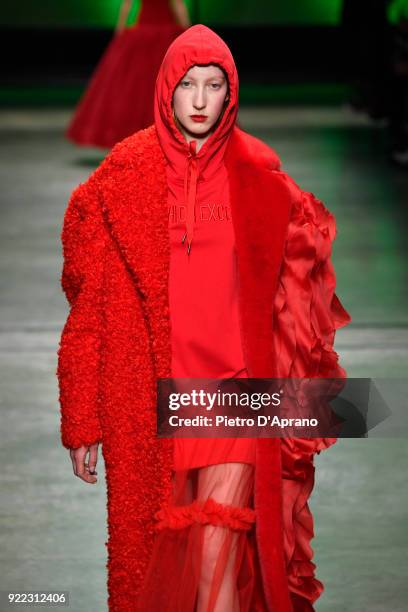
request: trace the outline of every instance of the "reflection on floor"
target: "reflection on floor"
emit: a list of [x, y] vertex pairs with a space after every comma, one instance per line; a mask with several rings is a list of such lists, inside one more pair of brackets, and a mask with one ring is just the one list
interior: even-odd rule
[[[99, 612], [106, 609], [105, 564], [105, 497], [102, 462], [100, 458], [98, 486], [90, 488], [73, 476], [68, 453], [59, 445], [57, 387], [55, 375], [57, 342], [68, 309], [59, 285], [61, 266], [60, 226], [69, 194], [78, 183], [86, 178], [105, 154], [95, 149], [77, 149], [63, 139], [63, 128], [70, 114], [62, 110], [4, 111], [0, 112], [2, 205], [0, 226], [2, 282], [0, 346], [3, 438], [1, 449], [3, 530], [1, 566], [2, 590], [70, 590], [72, 610]], [[337, 294], [354, 319], [349, 327], [337, 333], [336, 349], [350, 377], [404, 377], [408, 364], [407, 249], [406, 237], [408, 174], [390, 167], [384, 159], [384, 130], [342, 108], [248, 108], [240, 110], [239, 121], [242, 128], [265, 140], [280, 156], [284, 167], [303, 188], [316, 194], [337, 217], [337, 236], [333, 257], [337, 273]], [[376, 439], [368, 440], [344, 440], [316, 459], [316, 486], [310, 504], [315, 516], [315, 538], [313, 542], [318, 577], [327, 589], [315, 607], [321, 612], [402, 611], [407, 605], [406, 511], [408, 498], [405, 482], [408, 451], [404, 439]]]

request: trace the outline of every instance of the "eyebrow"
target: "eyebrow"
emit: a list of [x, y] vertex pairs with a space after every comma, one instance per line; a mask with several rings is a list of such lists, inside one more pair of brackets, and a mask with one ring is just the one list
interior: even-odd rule
[[[219, 75], [215, 76], [209, 77], [205, 80], [207, 81], [217, 79], [221, 79], [225, 81], [226, 79], [227, 78], [223, 75]], [[187, 76], [182, 77], [181, 81], [182, 80], [188, 79], [195, 80], [197, 79], [195, 77], [189, 76], [185, 75]]]

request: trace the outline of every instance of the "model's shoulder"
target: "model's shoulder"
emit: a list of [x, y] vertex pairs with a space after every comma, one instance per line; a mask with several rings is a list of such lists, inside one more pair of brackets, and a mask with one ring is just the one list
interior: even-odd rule
[[71, 199], [80, 210], [84, 218], [90, 209], [100, 207], [100, 199], [119, 185], [131, 181], [137, 181], [140, 176], [152, 173], [161, 175], [158, 171], [161, 163], [165, 163], [154, 124], [148, 128], [139, 131], [117, 143], [86, 180], [78, 185], [71, 194]]
[[79, 185], [76, 190], [78, 195], [92, 192], [99, 189], [102, 189], [111, 183], [114, 178], [122, 177], [127, 177], [129, 172], [144, 170], [148, 167], [153, 168], [157, 166], [162, 155], [155, 127], [154, 124], [146, 128], [137, 132], [117, 143], [100, 163], [98, 167], [92, 172], [85, 182]]
[[134, 166], [138, 163], [160, 155], [161, 151], [156, 129], [154, 123], [147, 128], [140, 130], [119, 142], [115, 145], [105, 159], [107, 164], [122, 166]]
[[156, 137], [156, 133], [153, 125], [148, 128], [137, 132], [117, 143], [93, 171], [86, 180], [78, 185], [71, 195], [78, 200], [87, 199], [94, 194], [117, 174], [115, 168], [120, 172], [121, 168], [126, 169], [137, 167], [138, 160], [143, 160], [149, 157], [149, 151], [153, 151], [155, 147]]
[[239, 157], [245, 162], [254, 163], [258, 165], [265, 166], [272, 171], [275, 178], [275, 182], [283, 186], [291, 199], [293, 204], [292, 213], [292, 217], [304, 219], [305, 223], [311, 221], [322, 229], [327, 228], [331, 236], [334, 237], [336, 232], [335, 227], [335, 220], [334, 216], [322, 201], [311, 192], [305, 191], [282, 167], [281, 161], [276, 151], [260, 139], [236, 127], [234, 131], [235, 147]]
[[262, 140], [243, 130], [237, 126], [235, 126], [233, 134], [235, 147], [239, 149], [239, 155], [244, 161], [248, 160], [249, 161], [266, 167], [273, 170], [281, 170], [281, 161], [279, 156], [275, 150]]

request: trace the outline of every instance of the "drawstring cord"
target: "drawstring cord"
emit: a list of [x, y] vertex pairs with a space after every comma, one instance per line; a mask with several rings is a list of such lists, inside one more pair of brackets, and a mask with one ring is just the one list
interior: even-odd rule
[[194, 223], [195, 219], [195, 204], [197, 187], [198, 171], [198, 162], [196, 156], [196, 141], [194, 140], [189, 143], [189, 152], [188, 152], [186, 169], [184, 177], [184, 189], [185, 201], [187, 206], [186, 221], [186, 231], [182, 239], [183, 245], [187, 236], [187, 252], [188, 256], [190, 253], [193, 236]]

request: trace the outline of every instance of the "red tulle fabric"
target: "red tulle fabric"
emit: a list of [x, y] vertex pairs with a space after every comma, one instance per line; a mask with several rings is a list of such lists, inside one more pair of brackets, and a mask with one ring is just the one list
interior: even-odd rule
[[158, 532], [143, 589], [137, 601], [137, 610], [193, 612], [261, 612], [266, 610], [255, 543], [255, 512], [253, 504], [254, 465], [240, 463], [225, 463], [175, 472], [173, 502], [160, 510], [156, 515]]
[[153, 105], [155, 81], [162, 61], [169, 45], [184, 29], [176, 22], [167, 0], [151, 0], [143, 2], [137, 23], [114, 35], [99, 62], [67, 128], [66, 134], [69, 139], [80, 145], [89, 145], [110, 149], [115, 143], [152, 124], [154, 120]]

